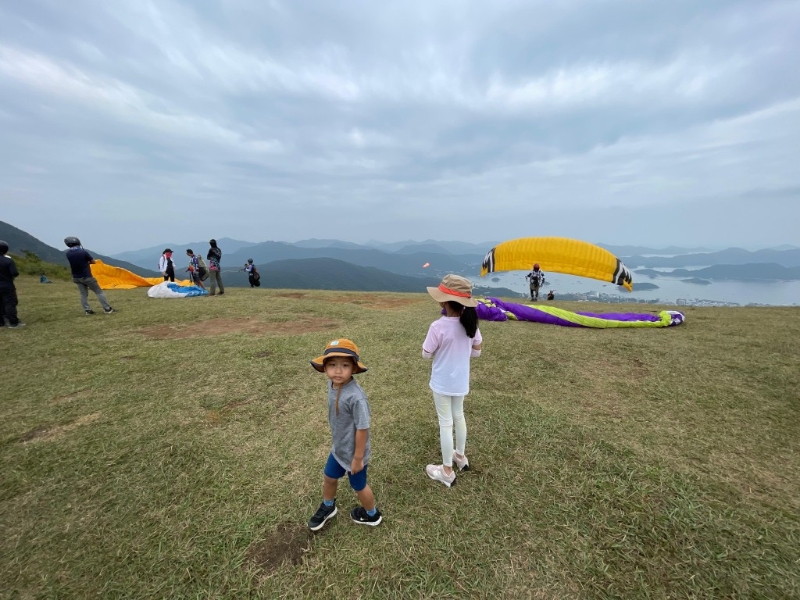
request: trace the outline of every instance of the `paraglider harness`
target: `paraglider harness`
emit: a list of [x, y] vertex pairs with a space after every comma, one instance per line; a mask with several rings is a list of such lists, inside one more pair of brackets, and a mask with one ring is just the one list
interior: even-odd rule
[[248, 277], [251, 287], [260, 287], [260, 275], [257, 270], [255, 264], [249, 263], [245, 265], [245, 270], [248, 271]]
[[199, 255], [195, 255], [197, 259], [198, 265], [198, 273], [200, 281], [204, 281], [209, 278], [209, 273], [206, 264], [201, 256]]
[[525, 276], [530, 280], [530, 288], [537, 288], [541, 287], [544, 283], [544, 275], [542, 271], [532, 271]]

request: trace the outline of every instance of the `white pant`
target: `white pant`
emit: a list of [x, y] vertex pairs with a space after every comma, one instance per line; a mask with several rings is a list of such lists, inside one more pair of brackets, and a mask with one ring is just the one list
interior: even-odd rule
[[452, 467], [453, 459], [453, 426], [455, 423], [456, 452], [463, 456], [465, 452], [467, 429], [463, 409], [464, 396], [446, 396], [433, 393], [440, 429], [440, 439], [443, 465]]

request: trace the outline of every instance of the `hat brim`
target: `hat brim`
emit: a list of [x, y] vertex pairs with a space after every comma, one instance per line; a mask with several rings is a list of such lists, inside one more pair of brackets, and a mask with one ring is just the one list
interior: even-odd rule
[[[328, 358], [337, 357], [344, 357], [354, 359], [354, 356], [350, 354], [336, 352], [334, 351], [316, 358], [309, 362], [313, 368], [319, 372], [324, 372], [324, 360]], [[357, 366], [352, 373], [356, 374], [365, 372], [369, 369], [363, 365], [359, 360], [355, 360]]]
[[428, 292], [437, 302], [445, 302], [454, 301], [466, 307], [477, 307], [478, 303], [478, 300], [472, 297], [468, 298], [445, 293], [437, 287], [427, 287]]

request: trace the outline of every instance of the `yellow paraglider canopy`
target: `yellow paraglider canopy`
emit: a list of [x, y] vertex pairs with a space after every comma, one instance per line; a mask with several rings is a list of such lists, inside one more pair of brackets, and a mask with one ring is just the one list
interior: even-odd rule
[[[104, 263], [100, 260], [95, 260], [95, 263], [91, 265], [91, 270], [93, 277], [97, 280], [100, 287], [105, 290], [112, 289], [132, 289], [140, 287], [150, 287], [163, 282], [163, 277], [146, 278], [142, 277], [122, 268], [109, 265]], [[182, 286], [189, 286], [194, 284], [188, 281], [175, 281]]]
[[533, 263], [538, 263], [544, 272], [555, 272], [586, 277], [609, 282], [625, 287], [628, 291], [632, 291], [633, 283], [631, 273], [619, 259], [606, 249], [584, 241], [558, 237], [529, 237], [506, 241], [496, 246], [489, 251], [483, 261], [481, 269], [481, 276], [498, 271], [531, 270]]

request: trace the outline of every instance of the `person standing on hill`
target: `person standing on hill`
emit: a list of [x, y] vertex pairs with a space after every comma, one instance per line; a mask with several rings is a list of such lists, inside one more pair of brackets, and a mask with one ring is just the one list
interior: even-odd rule
[[[428, 287], [427, 291], [444, 308], [444, 315], [431, 324], [422, 346], [422, 358], [433, 360], [430, 384], [439, 421], [442, 464], [429, 464], [426, 468], [427, 476], [449, 487], [455, 484], [456, 476], [453, 466], [454, 461], [460, 471], [469, 470], [469, 462], [465, 454], [467, 429], [463, 406], [465, 396], [469, 393], [470, 359], [481, 355], [482, 336], [478, 327], [477, 302], [471, 295], [472, 283], [459, 275], [447, 274], [438, 287]], [[453, 426], [457, 443], [453, 446]]]
[[248, 273], [248, 278], [251, 288], [256, 287], [260, 287], [260, 276], [252, 258], [249, 258], [247, 262], [244, 266], [244, 270]]
[[164, 250], [159, 261], [159, 270], [164, 277], [164, 281], [170, 280], [168, 281], [175, 282], [175, 275], [174, 264], [172, 260], [172, 250], [168, 248]]
[[222, 254], [221, 249], [218, 247], [215, 239], [209, 240], [210, 248], [207, 254], [208, 266], [210, 274], [210, 286], [209, 295], [213, 297], [216, 293], [216, 286], [219, 285], [219, 295], [224, 295], [224, 288], [221, 277], [221, 266], [220, 268]]
[[95, 314], [88, 303], [88, 290], [94, 291], [103, 308], [104, 313], [109, 314], [115, 312], [108, 302], [97, 281], [92, 274], [90, 266], [96, 262], [86, 250], [82, 248], [80, 240], [76, 237], [69, 236], [64, 241], [67, 246], [66, 256], [70, 264], [73, 280], [79, 289], [81, 304], [87, 316]]
[[531, 300], [538, 301], [540, 287], [544, 284], [545, 278], [543, 271], [541, 271], [538, 262], [533, 265], [532, 271], [525, 276], [529, 281]]
[[5, 320], [8, 319], [8, 327], [12, 328], [23, 327], [25, 323], [20, 322], [17, 315], [17, 308], [18, 302], [14, 280], [19, 274], [15, 261], [6, 255], [10, 247], [7, 242], [0, 240], [0, 327], [5, 326]]
[[200, 256], [194, 254], [191, 249], [187, 249], [186, 253], [189, 259], [189, 264], [187, 270], [190, 274], [190, 278], [194, 284], [202, 289], [206, 289], [202, 282], [207, 277], [207, 272], [205, 268], [205, 264], [201, 265], [200, 261], [202, 260]]

